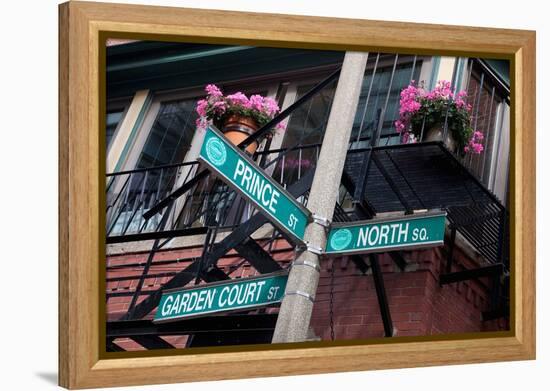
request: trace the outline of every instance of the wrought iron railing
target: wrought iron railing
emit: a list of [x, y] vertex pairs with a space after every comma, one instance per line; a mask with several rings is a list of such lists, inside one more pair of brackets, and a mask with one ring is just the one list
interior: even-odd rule
[[[120, 172], [107, 174], [108, 183], [106, 201], [106, 229], [108, 237], [158, 231], [161, 218], [157, 216], [148, 220], [143, 218], [143, 214], [171, 192], [176, 184], [185, 182], [194, 176], [198, 167], [198, 162], [189, 162]], [[176, 222], [178, 218], [176, 214], [177, 208], [171, 208], [171, 221]]]
[[[254, 207], [220, 181], [205, 174], [197, 161], [108, 174], [107, 201], [107, 240], [116, 241], [115, 237], [125, 237], [138, 234], [214, 226], [221, 228], [235, 227], [256, 213]], [[409, 58], [376, 54], [370, 58], [365, 75], [362, 95], [355, 120], [350, 149], [372, 146], [393, 144], [399, 136], [388, 123], [395, 115], [400, 88], [413, 79], [419, 63], [416, 56]], [[256, 153], [255, 158], [263, 169], [277, 181], [285, 187], [295, 183], [308, 171], [315, 168], [321, 144], [303, 145], [299, 142], [291, 147], [260, 151]], [[354, 196], [341, 186], [339, 205], [342, 212], [352, 208]], [[330, 82], [324, 81], [296, 104], [294, 108], [301, 106]], [[382, 56], [386, 63], [387, 83], [381, 86]], [[399, 60], [411, 68], [401, 75], [397, 71]], [[480, 98], [473, 95], [478, 104], [473, 107], [477, 113]], [[306, 196], [301, 196], [300, 202], [307, 202]], [[467, 77], [471, 78], [472, 66]], [[324, 124], [319, 124], [321, 132]], [[166, 221], [162, 222], [163, 215]]]
[[[168, 279], [161, 284], [163, 290], [202, 280], [208, 282], [230, 278], [231, 270], [222, 270], [217, 267], [218, 260], [234, 249], [244, 260], [236, 265], [238, 269], [246, 259], [261, 274], [283, 267], [271, 257], [274, 253], [272, 245], [282, 234], [274, 229], [270, 238], [255, 241], [250, 237], [257, 229], [268, 222], [254, 208], [197, 162], [185, 163], [107, 174], [107, 242], [125, 241], [149, 233], [160, 233], [166, 236], [149, 236], [156, 239], [147, 258], [136, 264], [142, 274], [133, 277], [139, 282], [126, 292], [107, 292], [107, 298], [127, 296], [132, 298], [127, 312], [121, 319], [141, 319], [151, 312], [160, 301], [161, 289], [148, 287], [144, 282], [153, 276]], [[270, 150], [268, 142], [265, 150], [257, 152], [254, 158], [265, 171], [294, 195], [302, 204], [306, 205], [313, 172], [316, 166], [321, 144], [303, 145], [299, 139], [296, 144], [290, 147]], [[348, 156], [355, 150], [367, 154], [380, 147], [375, 146], [390, 144], [390, 137], [397, 136], [389, 131], [382, 131], [390, 115], [386, 114], [391, 92], [378, 94], [383, 97], [382, 104], [374, 106], [376, 115], [367, 114], [368, 101], [373, 87], [369, 85], [364, 109], [359, 111], [360, 119], [354, 132]], [[172, 266], [180, 263], [182, 259], [172, 260], [155, 259], [155, 254], [162, 246], [181, 231], [205, 233], [202, 255], [188, 260], [184, 269], [180, 265], [169, 270], [159, 269], [160, 265]], [[357, 192], [342, 184], [340, 201], [336, 206], [335, 221], [348, 221], [357, 217], [353, 215], [356, 204], [347, 209], [346, 202], [357, 202]], [[335, 73], [315, 87], [258, 132], [265, 132], [289, 115], [296, 108], [308, 101], [312, 96], [337, 78]], [[233, 228], [227, 236], [216, 238], [219, 229]], [[398, 56], [393, 62], [391, 81], [393, 80]], [[107, 282], [114, 282], [129, 278], [124, 276]], [[251, 142], [250, 137], [239, 147], [244, 147]], [[368, 168], [364, 173], [366, 185]], [[108, 263], [108, 268], [119, 267]], [[371, 148], [359, 148], [368, 144]], [[142, 296], [147, 296], [144, 300], [137, 300]], [[376, 65], [371, 74], [376, 74]], [[163, 243], [158, 238], [166, 238]]]
[[[107, 190], [107, 237], [125, 236], [159, 231], [162, 214], [156, 215], [149, 219], [144, 219], [144, 214], [154, 205], [171, 193], [176, 186], [185, 183], [195, 175], [199, 167], [199, 161], [120, 172], [107, 175], [109, 182]], [[234, 227], [257, 212], [251, 205], [220, 181], [213, 178], [198, 183], [169, 210], [170, 215], [163, 229], [170, 230], [217, 225], [222, 228]], [[290, 148], [261, 151], [256, 154], [256, 159], [265, 160], [264, 170], [285, 188], [301, 179], [306, 171], [315, 168], [321, 144], [314, 144]], [[307, 200], [302, 196], [298, 201], [303, 203]]]

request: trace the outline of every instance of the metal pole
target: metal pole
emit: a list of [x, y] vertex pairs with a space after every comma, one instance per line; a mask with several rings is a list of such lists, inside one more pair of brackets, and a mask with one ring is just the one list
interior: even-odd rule
[[385, 288], [384, 284], [383, 275], [380, 267], [378, 258], [378, 254], [370, 254], [369, 256], [376, 292], [383, 324], [385, 337], [392, 337], [394, 334], [394, 329], [388, 302]]
[[[327, 126], [308, 201], [308, 208], [314, 214], [331, 220], [337, 199], [340, 181], [333, 179], [341, 177], [355, 116], [365, 70], [368, 54], [356, 52], [346, 52], [332, 107]], [[300, 253], [294, 261], [289, 276], [284, 298], [281, 305], [273, 338], [272, 343], [293, 342], [300, 342], [306, 339], [320, 274], [319, 257], [317, 253], [306, 250]], [[306, 228], [304, 238], [310, 249], [325, 248], [326, 238], [325, 227], [317, 223], [310, 223]]]

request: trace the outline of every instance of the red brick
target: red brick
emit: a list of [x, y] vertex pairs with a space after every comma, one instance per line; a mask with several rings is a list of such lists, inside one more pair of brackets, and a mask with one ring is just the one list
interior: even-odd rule
[[405, 296], [424, 296], [425, 292], [425, 288], [423, 287], [411, 287], [409, 288], [403, 288], [402, 291], [402, 295]]
[[414, 329], [410, 330], [397, 330], [395, 336], [422, 336], [426, 334], [422, 331], [417, 329]]
[[412, 312], [414, 313], [410, 313], [410, 320], [413, 321], [420, 321], [424, 319], [424, 313], [420, 312]]
[[108, 304], [107, 307], [107, 312], [119, 312], [124, 311], [128, 309], [128, 304], [126, 303], [115, 303], [113, 304]]
[[[410, 313], [406, 312], [402, 312], [404, 313], [397, 313], [391, 314], [392, 321], [395, 323], [396, 322], [405, 322], [410, 320]], [[380, 315], [378, 318], [380, 319]]]
[[[390, 257], [384, 253], [380, 258], [391, 314], [399, 335], [422, 335], [426, 333], [436, 334], [463, 331], [497, 330], [509, 327], [506, 322], [498, 321], [481, 323], [480, 318], [481, 311], [485, 310], [488, 302], [490, 283], [486, 280], [462, 283], [439, 286], [437, 271], [446, 263], [440, 248], [420, 251], [406, 251], [405, 256], [409, 263], [418, 262], [418, 270], [409, 272], [397, 271]], [[311, 325], [317, 334], [326, 340], [330, 339], [330, 300], [331, 282], [329, 268], [334, 265], [335, 280], [332, 289], [334, 293], [333, 307], [336, 338], [380, 338], [383, 334], [383, 327], [372, 275], [362, 276], [348, 257], [321, 261], [322, 270], [312, 316]], [[202, 253], [202, 247], [172, 249], [159, 252], [154, 259], [183, 259], [170, 267], [169, 271], [180, 271], [189, 265], [192, 259]], [[112, 297], [107, 302], [108, 319], [118, 319], [127, 309], [131, 297]], [[118, 291], [135, 285], [143, 268], [131, 267], [108, 271], [108, 277], [138, 276], [133, 280], [116, 285]], [[148, 252], [108, 256], [108, 265], [121, 265], [146, 261]], [[294, 253], [285, 240], [277, 240], [273, 247], [286, 250], [273, 255], [282, 265], [287, 265], [294, 258]], [[219, 260], [218, 266], [226, 272], [243, 260], [232, 251], [229, 255]], [[257, 271], [246, 263], [237, 269], [232, 268], [232, 277], [257, 275]], [[467, 268], [475, 267], [475, 261], [468, 258], [457, 248], [454, 256]], [[159, 285], [167, 282], [171, 277], [159, 279], [146, 279], [146, 290], [157, 289]], [[168, 268], [164, 265], [156, 267], [153, 263], [151, 273], [165, 272]], [[184, 346], [186, 338], [172, 339], [179, 346]], [[279, 310], [273, 307], [266, 312], [275, 313]], [[147, 296], [140, 296], [139, 301], [145, 300]], [[111, 284], [107, 287], [112, 288], [116, 284]], [[147, 316], [152, 317], [154, 311]]]
[[355, 315], [357, 316], [343, 316], [339, 317], [336, 319], [336, 323], [340, 325], [359, 325], [363, 324], [363, 316], [359, 315]]
[[399, 330], [415, 330], [422, 329], [423, 327], [423, 323], [421, 322], [412, 321], [408, 321], [406, 322], [394, 322], [394, 327], [398, 329]]

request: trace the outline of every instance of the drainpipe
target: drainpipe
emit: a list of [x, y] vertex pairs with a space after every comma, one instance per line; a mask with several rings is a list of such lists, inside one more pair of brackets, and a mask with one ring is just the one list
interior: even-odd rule
[[326, 242], [326, 229], [323, 225], [323, 217], [331, 222], [338, 195], [340, 183], [362, 84], [368, 53], [346, 52], [334, 98], [309, 197], [307, 207], [317, 219], [306, 227], [304, 240], [309, 246], [295, 258], [290, 272], [284, 297], [280, 308], [272, 343], [290, 342], [302, 342], [306, 339], [320, 274], [319, 249], [324, 249]]

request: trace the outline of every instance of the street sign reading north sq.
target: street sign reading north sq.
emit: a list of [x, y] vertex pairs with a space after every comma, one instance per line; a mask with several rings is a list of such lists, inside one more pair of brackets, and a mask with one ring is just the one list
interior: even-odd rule
[[286, 271], [282, 271], [250, 278], [224, 281], [187, 288], [180, 288], [164, 291], [153, 319], [155, 323], [186, 318], [202, 316], [208, 314], [261, 307], [278, 303], [282, 300], [286, 286], [288, 275]]
[[263, 212], [270, 221], [300, 243], [302, 243], [306, 226], [310, 220], [311, 213], [295, 200], [285, 189], [266, 174], [244, 153], [227, 140], [223, 134], [213, 127], [208, 127], [203, 142], [198, 159], [205, 163], [227, 183], [237, 191], [243, 195]]
[[334, 224], [329, 231], [325, 252], [329, 254], [348, 254], [390, 251], [401, 249], [426, 248], [442, 245], [444, 240], [446, 212], [433, 212], [414, 215], [399, 216], [399, 218], [367, 220], [343, 224]]

